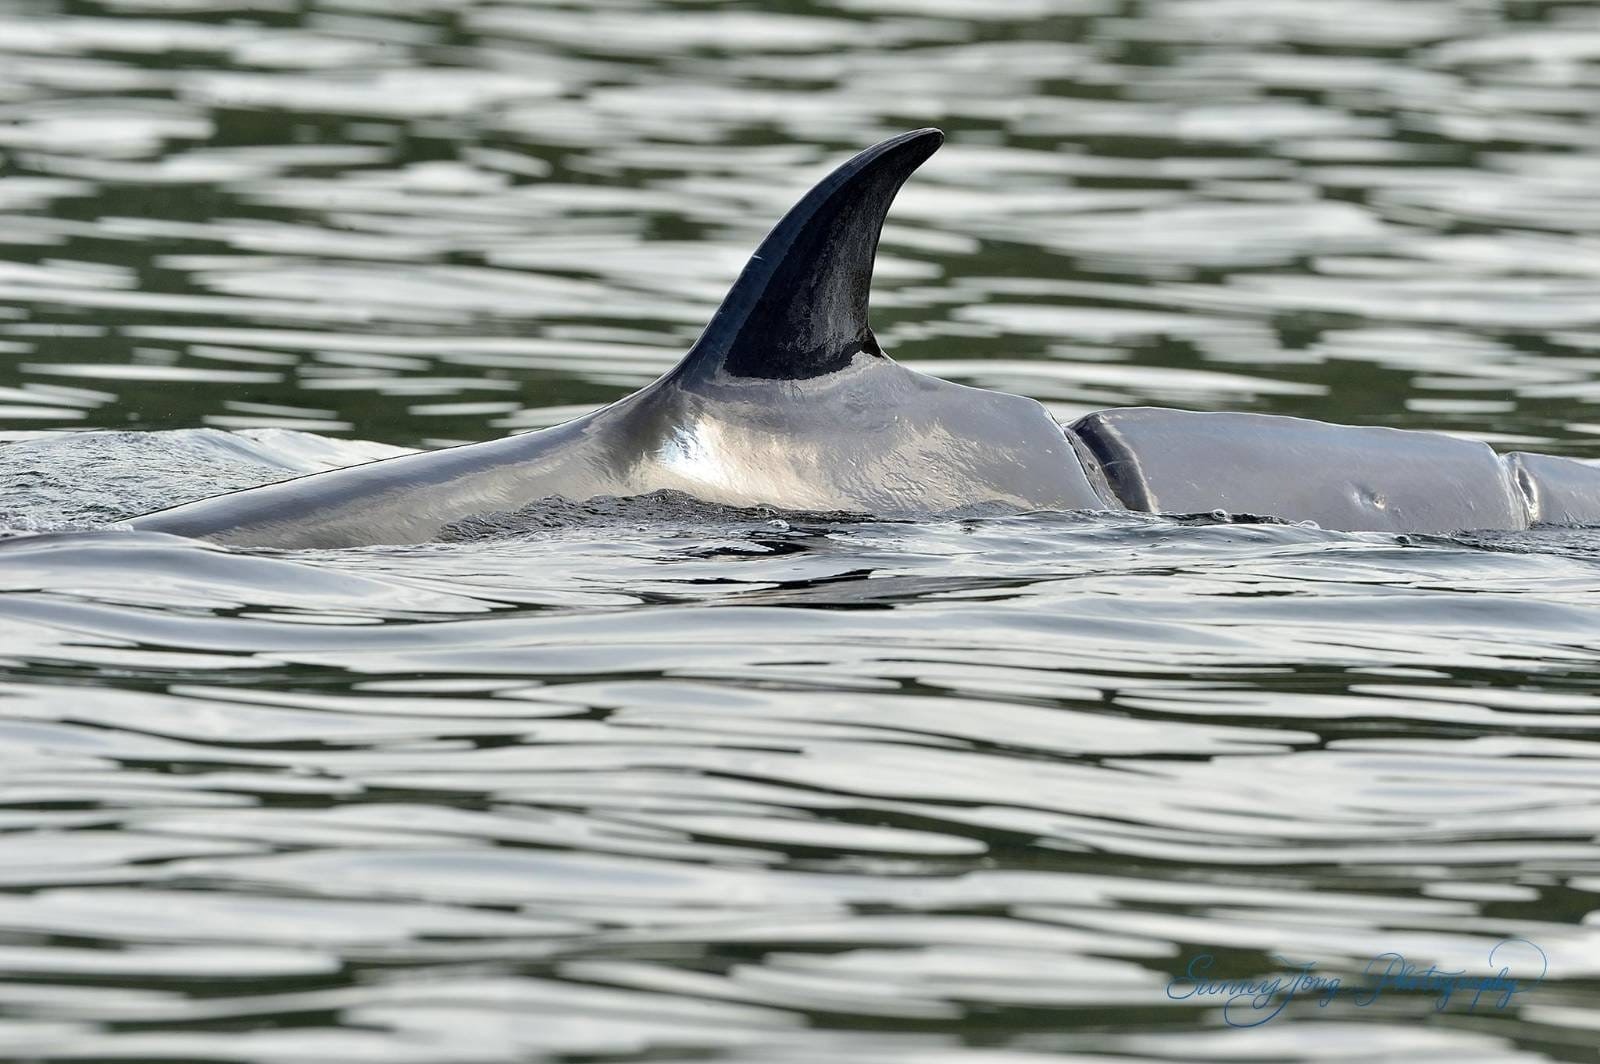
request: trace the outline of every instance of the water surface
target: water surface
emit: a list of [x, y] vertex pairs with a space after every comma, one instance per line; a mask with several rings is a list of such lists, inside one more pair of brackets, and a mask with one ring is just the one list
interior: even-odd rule
[[[1062, 420], [1108, 404], [1251, 410], [1458, 433], [1503, 447], [1600, 458], [1600, 10], [1534, 0], [1097, 0], [487, 3], [464, 0], [14, 0], [0, 3], [0, 439], [0, 957], [0, 1058], [170, 1062], [829, 1061], [982, 1064], [1053, 1060], [1594, 1061], [1600, 1027], [1600, 531], [1396, 537], [1224, 520], [1046, 514], [913, 524], [703, 506], [677, 496], [545, 506], [516, 525], [465, 524], [445, 543], [341, 551], [237, 552], [114, 528], [119, 519], [179, 500], [395, 453], [552, 424], [644, 384], [679, 357], [769, 224], [828, 166], [884, 135], [938, 124], [950, 140], [903, 192], [884, 234], [873, 312], [885, 348], [916, 368], [1040, 398]], [[1362, 1000], [1375, 956], [1483, 975], [1503, 941], [1524, 988], [1506, 1003], [1392, 989]], [[1310, 966], [1346, 988], [1255, 1011], [1183, 990], [1201, 955], [1240, 981]]]

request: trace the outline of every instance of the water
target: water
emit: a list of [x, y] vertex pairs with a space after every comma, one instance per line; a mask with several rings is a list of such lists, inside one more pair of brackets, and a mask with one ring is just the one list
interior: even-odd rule
[[[14, 0], [0, 4], [0, 435], [0, 849], [0, 1058], [31, 1061], [476, 1064], [532, 1060], [1023, 1064], [1043, 1060], [1594, 1061], [1600, 1041], [1600, 532], [1394, 537], [1266, 523], [1051, 514], [910, 524], [707, 507], [673, 496], [542, 506], [515, 525], [465, 522], [445, 544], [323, 552], [232, 552], [106, 526], [168, 502], [394, 453], [552, 424], [649, 381], [685, 349], [768, 224], [829, 165], [884, 135], [934, 123], [951, 139], [905, 190], [886, 229], [874, 300], [877, 333], [898, 359], [958, 380], [1034, 395], [1064, 419], [1110, 404], [1257, 410], [1467, 434], [1499, 445], [1600, 458], [1600, 7], [1526, 0], [1096, 0], [474, 3], [469, 0]], [[1511, 997], [1367, 987], [1394, 953], [1413, 964], [1523, 979]], [[1206, 954], [1218, 979], [1338, 975], [1341, 991], [1233, 1004], [1184, 980]]]

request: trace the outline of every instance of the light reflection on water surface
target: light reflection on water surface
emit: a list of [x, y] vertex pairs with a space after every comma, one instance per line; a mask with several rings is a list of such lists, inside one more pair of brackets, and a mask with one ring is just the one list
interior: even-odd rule
[[[1051, 515], [909, 525], [701, 507], [670, 497], [525, 513], [527, 531], [467, 525], [454, 543], [354, 551], [234, 554], [148, 534], [64, 531], [0, 543], [0, 1056], [41, 1060], [478, 1062], [533, 1059], [979, 1062], [1059, 1059], [1592, 1060], [1600, 1032], [1597, 536], [1584, 531], [1403, 539], [1280, 526]], [[1108, 404], [1256, 410], [1464, 433], [1502, 445], [1595, 457], [1600, 392], [1599, 16], [1581, 3], [1018, 0], [974, 5], [888, 0], [722, 7], [635, 0], [594, 4], [106, 2], [0, 8], [0, 433], [0, 511], [13, 529], [91, 528], [167, 502], [394, 452], [554, 423], [651, 380], [684, 350], [767, 225], [829, 164], [883, 135], [935, 123], [951, 140], [904, 191], [886, 230], [873, 305], [884, 346], [913, 366], [1039, 398], [1063, 419]], [[1171, 1000], [1166, 987], [1199, 954], [1239, 979], [1310, 963], [1353, 984], [1378, 953], [1482, 973], [1495, 943], [1519, 937], [1546, 952], [1550, 977], [1502, 1010], [1414, 993], [1293, 1003], [1260, 1028], [1230, 1027], [1215, 1000]]]

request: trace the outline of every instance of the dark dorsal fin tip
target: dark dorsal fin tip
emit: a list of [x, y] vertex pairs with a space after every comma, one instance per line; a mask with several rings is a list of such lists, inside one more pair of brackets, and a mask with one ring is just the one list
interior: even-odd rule
[[868, 301], [874, 261], [883, 220], [901, 185], [943, 143], [943, 132], [929, 127], [892, 137], [854, 156], [819, 182], [788, 212], [760, 244], [698, 340], [670, 376], [681, 381], [710, 379], [717, 376], [769, 379], [803, 379], [841, 369], [859, 351], [882, 353], [868, 326]]

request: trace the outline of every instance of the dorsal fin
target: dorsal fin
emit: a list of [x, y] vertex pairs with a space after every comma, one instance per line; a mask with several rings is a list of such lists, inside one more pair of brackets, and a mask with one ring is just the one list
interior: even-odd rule
[[943, 143], [943, 132], [928, 127], [886, 140], [849, 159], [810, 190], [767, 235], [694, 345], [670, 376], [674, 380], [707, 380], [717, 375], [766, 379], [804, 379], [841, 369], [861, 350], [878, 351], [868, 324], [868, 300], [875, 255], [884, 218], [902, 183]]

